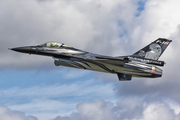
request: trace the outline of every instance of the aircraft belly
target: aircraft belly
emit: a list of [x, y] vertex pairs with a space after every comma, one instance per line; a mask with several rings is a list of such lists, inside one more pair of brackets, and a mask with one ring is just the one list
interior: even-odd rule
[[135, 62], [129, 62], [131, 63], [126, 63], [124, 66], [124, 68], [129, 69], [131, 69], [129, 70], [133, 73], [130, 75], [133, 75], [135, 77], [152, 77], [150, 78], [157, 77], [161, 77], [162, 75], [162, 70], [154, 66], [149, 65], [141, 63]]
[[[145, 69], [144, 68], [135, 66], [134, 68], [133, 64], [131, 67], [131, 64], [128, 68], [126, 65], [120, 66], [122, 65], [115, 65], [103, 63], [100, 63], [108, 69], [110, 70], [108, 71], [106, 70], [105, 72], [114, 73], [116, 74], [119, 73], [127, 74], [135, 76], [144, 77], [151, 77], [152, 75], [153, 74], [149, 72]], [[104, 72], [104, 71], [99, 70], [102, 72]]]
[[150, 76], [153, 74], [151, 73], [150, 73], [146, 71], [145, 71], [140, 67], [135, 67], [130, 65], [129, 69], [126, 65], [121, 66], [123, 65], [114, 65], [100, 62], [102, 63], [100, 64], [102, 64], [108, 68], [110, 71], [111, 69], [111, 73], [120, 73], [133, 75], [138, 76]]
[[112, 65], [99, 63], [92, 60], [72, 60], [68, 59], [70, 60], [67, 59], [55, 58], [54, 64], [57, 66], [61, 65], [64, 66], [77, 68], [81, 69], [85, 69], [90, 70], [97, 71], [110, 73], [114, 73], [114, 72], [113, 68], [116, 67]]
[[65, 59], [61, 59], [55, 58], [55, 62], [54, 62], [56, 66], [60, 65], [70, 67], [82, 69], [84, 69], [96, 71], [109, 73], [113, 73], [115, 74], [120, 73], [132, 75], [136, 77], [151, 77], [152, 75], [152, 73], [150, 72], [148, 72], [148, 70], [142, 67], [137, 67], [137, 65], [130, 64], [128, 65], [129, 64], [122, 66], [118, 65], [114, 65], [100, 62], [91, 60], [77, 60]]
[[136, 76], [149, 77], [153, 75], [151, 73], [140, 70], [135, 69], [127, 68], [121, 66], [117, 66], [106, 64], [104, 64], [102, 65], [106, 67], [106, 70], [103, 66], [103, 70], [102, 67], [100, 67], [96, 65], [95, 65], [91, 68], [87, 69], [89, 70], [93, 70], [96, 71], [105, 72], [117, 74], [118, 73], [128, 74]]
[[59, 61], [55, 60], [54, 63], [56, 66], [61, 66], [59, 65], [69, 67], [78, 68], [78, 67], [68, 62], [64, 61], [60, 60], [62, 61]]
[[136, 70], [123, 68], [122, 69], [118, 71], [121, 73], [133, 75], [140, 76], [151, 76], [153, 74], [139, 70]]

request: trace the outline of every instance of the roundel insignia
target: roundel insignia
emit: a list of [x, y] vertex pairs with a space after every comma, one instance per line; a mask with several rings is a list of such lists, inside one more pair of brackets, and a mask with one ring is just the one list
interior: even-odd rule
[[138, 54], [140, 57], [144, 57], [145, 55], [145, 51], [141, 50], [141, 52], [140, 50]]

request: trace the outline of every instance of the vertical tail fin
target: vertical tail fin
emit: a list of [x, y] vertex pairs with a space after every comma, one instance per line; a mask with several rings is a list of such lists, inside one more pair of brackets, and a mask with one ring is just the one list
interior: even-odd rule
[[131, 56], [134, 56], [144, 58], [156, 60], [160, 59], [159, 58], [163, 53], [168, 46], [172, 41], [173, 40], [163, 39], [165, 38], [160, 38], [156, 40], [145, 47], [138, 51]]

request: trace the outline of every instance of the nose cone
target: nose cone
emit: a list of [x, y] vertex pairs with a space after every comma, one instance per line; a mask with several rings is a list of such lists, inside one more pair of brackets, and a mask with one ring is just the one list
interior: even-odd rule
[[11, 50], [18, 52], [27, 53], [31, 53], [31, 47], [29, 46], [25, 47], [21, 47], [11, 48]]

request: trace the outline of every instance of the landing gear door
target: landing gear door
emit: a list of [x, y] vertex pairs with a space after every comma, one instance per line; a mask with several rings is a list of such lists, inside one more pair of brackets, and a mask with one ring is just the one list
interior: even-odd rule
[[130, 81], [132, 77], [132, 75], [119, 73], [117, 75], [119, 79], [119, 81]]

